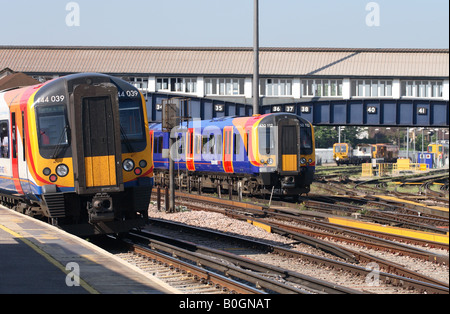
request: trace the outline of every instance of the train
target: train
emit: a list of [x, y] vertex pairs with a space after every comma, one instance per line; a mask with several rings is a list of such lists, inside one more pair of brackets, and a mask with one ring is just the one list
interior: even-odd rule
[[[265, 195], [298, 196], [309, 192], [315, 170], [315, 151], [314, 130], [310, 122], [296, 115], [287, 113], [270, 113], [245, 117], [222, 117], [209, 120], [197, 120], [182, 123], [178, 129], [169, 133], [163, 132], [161, 123], [150, 123], [149, 127], [153, 145], [154, 175], [155, 185], [167, 186], [169, 170], [169, 151], [174, 160], [177, 186], [192, 187], [200, 190], [204, 188], [238, 191], [245, 195]], [[169, 135], [175, 140], [169, 148]]]
[[428, 145], [427, 149], [427, 153], [433, 153], [434, 159], [434, 163], [437, 167], [441, 167], [447, 164], [448, 164], [449, 149], [449, 145], [447, 144], [442, 144], [432, 143]]
[[351, 145], [347, 143], [335, 143], [333, 146], [333, 158], [338, 166], [342, 164], [349, 165], [358, 165], [364, 163], [371, 162], [372, 159], [376, 159], [378, 163], [379, 162], [393, 163], [397, 161], [399, 154], [399, 150], [398, 146], [391, 144], [358, 144], [354, 150]]
[[71, 233], [79, 235], [118, 234], [144, 226], [148, 219], [148, 209], [153, 183], [153, 163], [145, 100], [142, 94], [133, 86], [121, 79], [98, 73], [80, 73], [54, 79], [38, 85], [0, 91], [0, 125], [1, 147], [0, 170], [0, 201], [2, 205], [33, 217], [45, 220]]

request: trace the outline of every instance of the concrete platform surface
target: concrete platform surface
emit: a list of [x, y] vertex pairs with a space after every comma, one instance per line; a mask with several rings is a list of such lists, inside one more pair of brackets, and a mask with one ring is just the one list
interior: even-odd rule
[[0, 294], [123, 294], [175, 294], [180, 292], [160, 280], [132, 265], [86, 241], [48, 224], [18, 213], [0, 206]]

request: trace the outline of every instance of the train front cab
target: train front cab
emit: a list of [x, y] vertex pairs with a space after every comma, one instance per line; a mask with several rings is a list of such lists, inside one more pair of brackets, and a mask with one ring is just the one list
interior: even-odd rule
[[286, 195], [299, 195], [304, 193], [308, 193], [313, 179], [315, 166], [314, 139], [313, 130], [308, 122], [295, 115], [287, 114], [272, 114], [260, 120], [257, 126], [258, 130], [260, 167], [260, 174], [264, 186], [268, 189], [275, 187], [275, 189], [280, 189], [281, 194]]
[[436, 167], [442, 167], [445, 163], [445, 157], [448, 157], [448, 146], [447, 149], [447, 156], [445, 156], [445, 152], [444, 145], [440, 144], [429, 144], [427, 148], [427, 152], [429, 153], [433, 153], [434, 158], [433, 163], [434, 163]]
[[[47, 85], [36, 94], [33, 108], [29, 110], [30, 136], [39, 140], [31, 141], [36, 175], [43, 186], [36, 191], [40, 196], [44, 215], [68, 231], [77, 234], [87, 235], [98, 233], [119, 233], [145, 224], [152, 183], [152, 172], [153, 164], [150, 152], [148, 128], [146, 122], [145, 101], [140, 93], [130, 85], [118, 80], [111, 81], [110, 77], [99, 75], [74, 75]], [[64, 100], [57, 103], [47, 103], [46, 99], [56, 99], [53, 95], [65, 95]], [[132, 121], [129, 125], [125, 121]]]
[[335, 143], [333, 146], [333, 158], [338, 166], [341, 164], [345, 164], [349, 163], [349, 160], [351, 152], [351, 147], [349, 144], [345, 143]]

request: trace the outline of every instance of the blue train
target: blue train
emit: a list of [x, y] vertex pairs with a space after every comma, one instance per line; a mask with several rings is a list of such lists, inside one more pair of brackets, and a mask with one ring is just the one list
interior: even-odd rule
[[239, 185], [243, 194], [257, 195], [266, 194], [297, 196], [309, 192], [315, 169], [315, 152], [314, 131], [312, 125], [306, 120], [294, 114], [282, 113], [272, 113], [247, 117], [225, 117], [209, 120], [184, 122], [176, 130], [172, 130], [171, 135], [177, 141], [169, 148], [169, 133], [162, 131], [161, 123], [149, 123], [151, 143], [153, 143], [154, 179], [156, 185], [168, 185], [169, 151], [175, 163], [176, 183], [178, 185], [200, 188], [219, 188], [236, 190]]

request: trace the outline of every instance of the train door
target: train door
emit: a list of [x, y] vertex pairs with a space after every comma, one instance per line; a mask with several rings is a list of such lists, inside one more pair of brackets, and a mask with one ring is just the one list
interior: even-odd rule
[[224, 171], [228, 173], [233, 173], [233, 139], [233, 127], [231, 126], [227, 126], [224, 128], [223, 153], [223, 163]]
[[75, 185], [78, 193], [105, 193], [110, 192], [123, 191], [122, 157], [121, 154], [121, 136], [119, 114], [118, 92], [116, 87], [110, 84], [94, 85], [80, 85], [75, 88], [71, 97], [74, 113], [72, 116], [73, 121], [72, 126], [73, 137], [76, 147], [73, 154], [74, 162]]
[[187, 137], [186, 142], [187, 140], [186, 159], [186, 168], [190, 171], [195, 171], [194, 156], [194, 128], [189, 128], [187, 133]]
[[16, 112], [11, 112], [11, 153], [10, 151], [12, 170], [12, 175], [14, 183], [15, 190], [20, 194], [24, 194], [24, 191], [22, 189], [19, 171], [19, 167], [18, 144], [18, 136], [17, 125]]
[[31, 186], [28, 176], [28, 167], [26, 157], [26, 120], [25, 111], [20, 110], [16, 116], [15, 127], [15, 133], [16, 138], [15, 143], [16, 159], [18, 166], [18, 176], [21, 180], [20, 181], [21, 188], [24, 194], [25, 194], [29, 197], [34, 198], [33, 192]]
[[300, 151], [300, 129], [298, 121], [294, 119], [286, 120], [288, 119], [283, 119], [278, 122], [279, 128], [279, 150], [281, 158], [278, 159], [281, 161], [281, 171], [288, 171], [286, 172], [294, 171], [294, 172], [298, 171]]
[[154, 144], [155, 146], [154, 139], [154, 130], [150, 130], [149, 132], [150, 138], [150, 146], [151, 148], [150, 150], [153, 154], [154, 150]]

